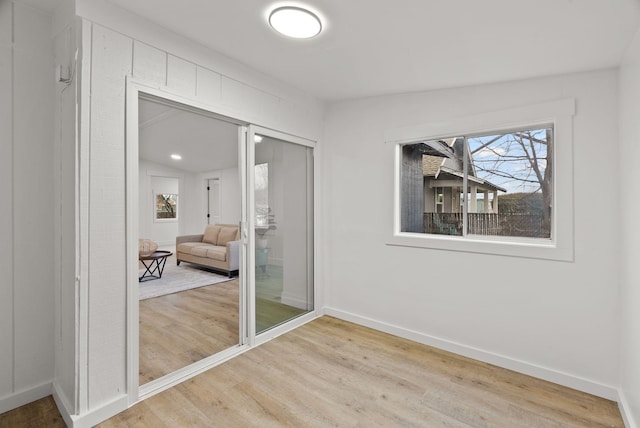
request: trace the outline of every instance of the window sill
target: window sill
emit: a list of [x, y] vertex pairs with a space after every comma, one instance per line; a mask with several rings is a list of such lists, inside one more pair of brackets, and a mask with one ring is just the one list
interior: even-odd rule
[[562, 247], [552, 240], [500, 237], [499, 238], [478, 236], [456, 237], [441, 235], [430, 235], [415, 233], [399, 233], [391, 236], [387, 241], [386, 245], [463, 252], [486, 254], [502, 256], [573, 262], [574, 258], [573, 247]]

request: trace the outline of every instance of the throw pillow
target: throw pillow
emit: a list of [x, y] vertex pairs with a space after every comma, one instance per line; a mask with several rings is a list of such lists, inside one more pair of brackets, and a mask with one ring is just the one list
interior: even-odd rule
[[204, 235], [202, 241], [202, 242], [207, 243], [214, 245], [219, 245], [218, 242], [220, 232], [222, 227], [215, 225], [207, 225], [205, 229]]
[[225, 246], [228, 242], [236, 240], [236, 237], [238, 229], [237, 227], [222, 227], [218, 239], [218, 246]]

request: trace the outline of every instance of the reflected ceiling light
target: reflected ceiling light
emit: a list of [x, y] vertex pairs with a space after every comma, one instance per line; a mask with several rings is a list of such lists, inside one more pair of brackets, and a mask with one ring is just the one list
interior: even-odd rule
[[259, 135], [254, 135], [254, 142], [257, 143], [261, 143], [263, 141], [263, 137]]
[[178, 154], [172, 154], [170, 155], [172, 159], [177, 160], [181, 160], [182, 158], [182, 156]]
[[289, 37], [302, 39], [307, 38], [311, 38], [319, 34], [322, 29], [322, 25], [320, 20], [317, 15], [303, 8], [291, 6], [275, 8], [269, 15], [269, 24], [278, 32]]

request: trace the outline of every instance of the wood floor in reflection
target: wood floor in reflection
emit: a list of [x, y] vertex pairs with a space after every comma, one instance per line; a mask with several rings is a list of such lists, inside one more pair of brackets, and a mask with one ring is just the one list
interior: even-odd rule
[[139, 384], [142, 385], [209, 356], [238, 344], [239, 340], [239, 286], [237, 278], [230, 281], [139, 301], [139, 312], [140, 339], [139, 346]]

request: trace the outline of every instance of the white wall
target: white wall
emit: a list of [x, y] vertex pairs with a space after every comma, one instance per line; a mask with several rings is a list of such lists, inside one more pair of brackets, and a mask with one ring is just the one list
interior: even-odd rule
[[[325, 299], [329, 313], [368, 324], [419, 340], [612, 398], [617, 398], [619, 333], [617, 248], [618, 234], [616, 204], [618, 200], [617, 113], [617, 71], [605, 71], [491, 85], [356, 100], [330, 105], [326, 116], [324, 180], [326, 205], [324, 211]], [[551, 101], [574, 96], [577, 110], [574, 120], [574, 152], [575, 262], [562, 262], [384, 245], [392, 231], [392, 193], [393, 163], [383, 137], [385, 131]], [[594, 194], [606, 199], [608, 203], [594, 203]]]
[[2, 1], [0, 5], [0, 181], [2, 188], [0, 216], [0, 305], [0, 413], [50, 393], [54, 370], [54, 220], [58, 206], [53, 197], [53, 113], [54, 109], [52, 24], [50, 15], [38, 11], [18, 2]]
[[621, 195], [620, 206], [621, 219], [620, 224], [621, 243], [619, 252], [621, 263], [620, 297], [621, 307], [621, 326], [622, 338], [620, 372], [621, 396], [630, 427], [640, 427], [640, 276], [637, 265], [640, 252], [640, 232], [637, 226], [638, 213], [640, 209], [640, 201], [637, 196], [636, 186], [640, 181], [640, 169], [638, 165], [640, 157], [640, 90], [640, 32], [638, 32], [628, 51], [627, 57], [620, 71], [620, 84], [619, 88], [620, 98], [620, 155], [619, 182]]
[[79, 424], [90, 424], [124, 409], [127, 404], [126, 294], [125, 221], [125, 76], [132, 75], [166, 91], [206, 104], [219, 113], [316, 140], [320, 132], [322, 105], [311, 97], [265, 76], [249, 71], [244, 67], [132, 15], [127, 14], [99, 1], [86, 2], [78, 1], [77, 13], [83, 17], [83, 60], [88, 67], [83, 75], [91, 86], [91, 94], [83, 83], [81, 102], [90, 109], [82, 112], [81, 123], [80, 151], [89, 157], [81, 159], [81, 167], [88, 175], [80, 178], [80, 188], [88, 188], [88, 196], [80, 195], [80, 223], [89, 227], [81, 239], [87, 239], [88, 248], [80, 254], [80, 264], [89, 268], [80, 281], [80, 290], [87, 290], [88, 300], [80, 303], [80, 329], [86, 329], [86, 342], [79, 343], [79, 358], [82, 363], [79, 384]]

